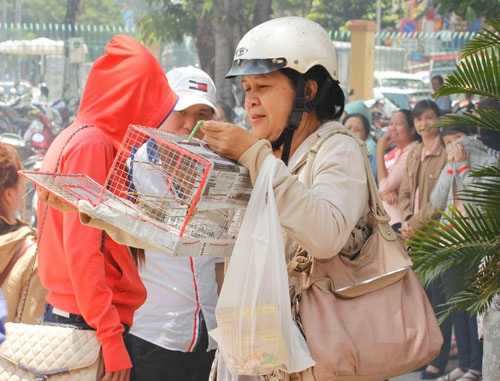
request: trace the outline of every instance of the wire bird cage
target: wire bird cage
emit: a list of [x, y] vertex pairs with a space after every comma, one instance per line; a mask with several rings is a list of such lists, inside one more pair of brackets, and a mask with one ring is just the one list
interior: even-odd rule
[[91, 217], [100, 219], [140, 239], [153, 246], [179, 256], [230, 256], [249, 200], [252, 188], [248, 171], [233, 161], [221, 157], [209, 149], [202, 141], [195, 139], [189, 141], [185, 136], [146, 127], [131, 125], [120, 147], [104, 187], [84, 175], [70, 175], [42, 173], [23, 171], [24, 176], [55, 194]]

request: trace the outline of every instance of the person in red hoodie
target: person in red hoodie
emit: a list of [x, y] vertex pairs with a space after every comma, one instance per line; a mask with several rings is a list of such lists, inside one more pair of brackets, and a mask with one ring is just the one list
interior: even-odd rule
[[[39, 226], [39, 272], [42, 285], [48, 290], [46, 309], [41, 321], [75, 325], [88, 329], [95, 329], [97, 337], [101, 343], [105, 370], [103, 381], [129, 381], [132, 364], [124, 342], [124, 335], [132, 324], [134, 312], [142, 305], [146, 298], [146, 291], [138, 272], [137, 266], [140, 259], [137, 250], [115, 243], [100, 230], [82, 225], [77, 211], [63, 212], [53, 207], [42, 204], [38, 208]], [[121, 143], [130, 124], [159, 128], [170, 113], [177, 101], [177, 96], [171, 89], [159, 63], [142, 44], [129, 36], [117, 35], [110, 40], [105, 47], [105, 54], [96, 60], [90, 71], [75, 121], [58, 135], [50, 147], [42, 163], [41, 171], [65, 174], [85, 174], [103, 186]]]

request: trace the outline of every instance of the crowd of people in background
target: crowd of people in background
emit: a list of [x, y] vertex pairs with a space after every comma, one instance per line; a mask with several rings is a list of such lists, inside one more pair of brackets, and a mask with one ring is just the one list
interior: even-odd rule
[[[493, 130], [478, 130], [475, 126], [461, 127], [432, 128], [441, 116], [451, 112], [451, 99], [448, 96], [418, 101], [412, 109], [400, 109], [393, 113], [385, 132], [377, 139], [376, 161], [378, 170], [373, 172], [378, 181], [380, 194], [386, 210], [390, 216], [393, 228], [407, 238], [418, 229], [425, 230], [424, 224], [442, 218], [441, 212], [453, 205], [465, 213], [459, 194], [479, 179], [470, 176], [471, 172], [483, 166], [498, 164], [499, 159], [500, 133]], [[440, 325], [444, 343], [438, 356], [426, 366], [421, 369], [420, 378], [442, 381], [473, 381], [482, 379], [483, 350], [480, 319], [464, 310], [455, 310]], [[452, 299], [453, 270], [448, 272], [425, 288], [437, 316], [443, 311], [443, 304]], [[472, 112], [475, 107], [500, 109], [500, 103], [488, 97], [474, 104], [469, 96], [463, 103], [463, 107]], [[343, 121], [345, 127], [364, 134], [363, 128], [357, 127], [350, 121], [353, 115], [345, 115]], [[458, 367], [446, 374], [446, 369], [451, 356], [458, 357]], [[435, 91], [443, 84], [443, 77], [436, 76], [431, 79]], [[360, 101], [355, 101], [350, 108], [358, 110], [364, 109]], [[477, 270], [471, 267], [471, 274]]]

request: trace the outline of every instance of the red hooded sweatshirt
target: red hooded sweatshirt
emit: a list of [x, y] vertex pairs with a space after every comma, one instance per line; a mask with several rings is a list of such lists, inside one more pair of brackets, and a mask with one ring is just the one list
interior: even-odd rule
[[[40, 223], [39, 244], [39, 273], [42, 284], [48, 291], [47, 301], [56, 308], [75, 314], [82, 315], [87, 323], [96, 329], [97, 338], [101, 341], [106, 373], [132, 367], [122, 336], [124, 329], [122, 324], [132, 325], [134, 312], [145, 301], [146, 292], [128, 247], [117, 244], [108, 237], [105, 241], [104, 253], [101, 252], [102, 240], [102, 231], [81, 225], [78, 212], [61, 212], [40, 203], [38, 215]], [[42, 163], [42, 171], [69, 174], [85, 174], [104, 186], [118, 149], [130, 123], [158, 128], [171, 111], [177, 100], [177, 96], [170, 88], [165, 75], [158, 61], [137, 41], [129, 36], [119, 35], [112, 38], [105, 48], [105, 54], [96, 60], [91, 69], [82, 97], [76, 120], [58, 136], [49, 149]], [[82, 125], [90, 126], [79, 130], [71, 136]]]

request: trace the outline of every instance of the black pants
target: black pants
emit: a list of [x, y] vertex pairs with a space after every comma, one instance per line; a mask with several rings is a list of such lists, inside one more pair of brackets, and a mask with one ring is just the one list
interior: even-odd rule
[[215, 353], [215, 349], [207, 352], [208, 342], [208, 335], [206, 327], [203, 321], [202, 328], [199, 342], [193, 352], [184, 352], [165, 349], [131, 334], [127, 336], [126, 341], [128, 350], [132, 359], [133, 366], [131, 378], [131, 381], [207, 381], [209, 376]]
[[[441, 332], [443, 336], [444, 341], [438, 356], [429, 363], [429, 364], [438, 368], [441, 372], [445, 371], [449, 359], [449, 355], [451, 344], [451, 333], [452, 329], [451, 322], [451, 318], [447, 317], [440, 325]], [[425, 290], [432, 306], [438, 317], [443, 309], [440, 305], [446, 303], [446, 296], [445, 296], [441, 279], [431, 282]]]

